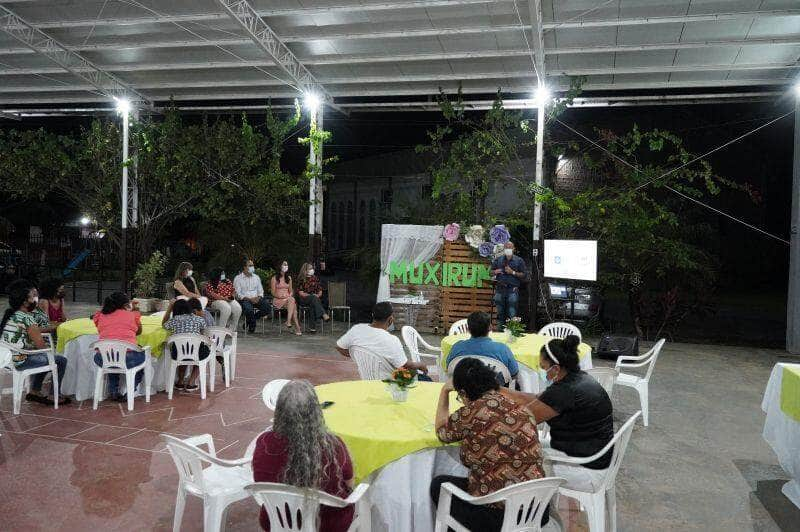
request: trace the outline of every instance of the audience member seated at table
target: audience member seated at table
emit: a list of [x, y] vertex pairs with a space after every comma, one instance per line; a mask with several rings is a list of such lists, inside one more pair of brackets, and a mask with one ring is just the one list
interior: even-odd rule
[[200, 291], [196, 282], [193, 277], [193, 268], [190, 262], [181, 262], [176, 271], [173, 286], [177, 299], [190, 299], [194, 297], [199, 299], [202, 303], [204, 308], [208, 302], [207, 297], [201, 295]]
[[[454, 344], [446, 360], [448, 366], [454, 359], [467, 355], [477, 355], [491, 358], [503, 363], [508, 369], [512, 378], [516, 377], [518, 370], [518, 364], [510, 348], [505, 344], [493, 340], [488, 337], [491, 327], [491, 318], [486, 312], [477, 311], [472, 313], [466, 318], [471, 338], [459, 341]], [[501, 382], [505, 387], [509, 384], [505, 382]], [[502, 380], [502, 376], [498, 373], [498, 377]]]
[[[571, 335], [563, 339], [551, 339], [542, 349], [540, 355], [540, 370], [545, 376], [549, 386], [538, 396], [517, 392], [503, 391], [509, 396], [525, 404], [539, 422], [547, 422], [550, 428], [550, 447], [569, 456], [578, 457], [588, 457], [600, 451], [614, 436], [611, 399], [599, 382], [579, 368], [578, 346], [580, 342], [577, 336]], [[603, 475], [601, 471], [610, 465], [613, 449], [610, 449], [606, 454], [597, 460], [585, 465], [575, 465], [559, 463], [553, 463], [553, 475], [568, 479], [567, 486], [582, 489], [594, 489]]]
[[321, 300], [323, 295], [323, 291], [319, 279], [315, 274], [315, 270], [312, 264], [308, 263], [304, 263], [301, 267], [298, 277], [298, 282], [297, 291], [299, 299], [299, 303], [310, 308], [311, 312], [312, 325], [310, 329], [311, 332], [316, 332], [315, 326], [320, 320], [329, 321], [330, 318], [325, 311]]
[[350, 348], [355, 347], [363, 349], [374, 355], [384, 357], [393, 369], [403, 367], [414, 370], [418, 370], [418, 380], [425, 381], [432, 381], [427, 375], [427, 368], [425, 364], [408, 360], [401, 342], [397, 337], [388, 332], [393, 322], [393, 308], [390, 302], [379, 302], [373, 308], [373, 321], [369, 324], [364, 323], [354, 325], [341, 337], [337, 341], [337, 351], [344, 356], [350, 358]]
[[[202, 331], [206, 326], [205, 319], [195, 314], [189, 301], [181, 299], [177, 299], [172, 301], [169, 308], [164, 315], [162, 321], [163, 327], [174, 334], [195, 334], [200, 335]], [[198, 389], [197, 380], [200, 368], [193, 365], [191, 375], [181, 383], [180, 376], [177, 377], [175, 386], [179, 388], [183, 388], [187, 391], [194, 391]], [[200, 345], [199, 355], [199, 359], [203, 360], [209, 356], [210, 352], [209, 346], [204, 343]], [[171, 354], [173, 360], [177, 360], [177, 349], [173, 344]]]
[[40, 299], [38, 304], [40, 309], [47, 315], [50, 326], [55, 330], [59, 325], [67, 320], [64, 304], [65, 292], [65, 287], [62, 279], [58, 278], [50, 278], [42, 282], [39, 288]]
[[207, 310], [204, 309], [201, 302], [198, 298], [189, 298], [189, 302], [195, 315], [203, 318], [207, 327], [215, 326], [215, 321], [212, 314]]
[[264, 297], [264, 291], [260, 277], [255, 272], [255, 267], [253, 261], [249, 259], [245, 259], [243, 266], [243, 271], [236, 276], [234, 280], [235, 295], [238, 297], [242, 310], [245, 315], [246, 325], [250, 333], [255, 332], [256, 322], [257, 318], [264, 316], [269, 315], [272, 307], [270, 301]]
[[[102, 309], [94, 315], [93, 320], [98, 331], [100, 340], [118, 340], [134, 345], [138, 345], [136, 337], [142, 333], [141, 315], [137, 308], [137, 302], [131, 303], [127, 295], [121, 292], [114, 292], [105, 299]], [[119, 374], [108, 374], [109, 398], [121, 402], [127, 402], [127, 396], [118, 394]], [[126, 366], [130, 368], [142, 364], [145, 359], [145, 350], [128, 350], [126, 354]], [[138, 386], [144, 375], [143, 371], [138, 371], [135, 376], [134, 391]], [[93, 361], [102, 368], [103, 362], [100, 352], [95, 352]]]
[[242, 310], [240, 303], [236, 299], [236, 294], [232, 280], [227, 279], [224, 271], [220, 268], [213, 268], [209, 275], [209, 282], [205, 284], [204, 291], [205, 296], [209, 299], [211, 308], [219, 312], [219, 318], [218, 322], [219, 326], [226, 327], [233, 331], [237, 329]]
[[[8, 306], [0, 322], [0, 337], [2, 341], [25, 350], [34, 350], [50, 348], [42, 334], [41, 328], [37, 324], [33, 312], [38, 306], [38, 292], [33, 283], [24, 279], [19, 279], [9, 284], [6, 290], [8, 294]], [[49, 364], [46, 352], [28, 355], [14, 353], [12, 361], [16, 370], [22, 370], [45, 366]], [[46, 373], [40, 373], [33, 376], [31, 388], [31, 392], [26, 395], [26, 400], [53, 405], [55, 398], [52, 400], [42, 393], [42, 386]], [[63, 378], [67, 362], [66, 357], [59, 355], [54, 355], [59, 383], [63, 383]], [[67, 404], [71, 401], [66, 398], [61, 398], [58, 404]]]
[[290, 330], [294, 324], [296, 336], [302, 334], [297, 315], [297, 307], [295, 299], [293, 296], [293, 282], [289, 270], [288, 262], [284, 260], [277, 265], [276, 272], [270, 282], [270, 288], [273, 299], [273, 307], [277, 309], [287, 308], [287, 320], [285, 326]]
[[[443, 475], [435, 477], [431, 484], [430, 493], [435, 505], [438, 505], [441, 485], [449, 482], [474, 496], [483, 496], [508, 486], [544, 477], [541, 448], [535, 418], [519, 402], [501, 393], [494, 371], [479, 359], [464, 359], [457, 364], [452, 379], [443, 386], [440, 394], [435, 423], [438, 439], [445, 443], [461, 442], [460, 453], [462, 464], [470, 470], [467, 478]], [[452, 497], [451, 515], [468, 529], [476, 531], [496, 531], [501, 529], [504, 514], [502, 503], [487, 505], [474, 505]], [[450, 415], [449, 396], [450, 391], [456, 391], [463, 406]], [[549, 509], [544, 513], [543, 524], [549, 520]]]
[[[322, 491], [341, 498], [347, 498], [352, 491], [354, 474], [352, 461], [342, 440], [328, 431], [315, 390], [309, 382], [304, 380], [295, 380], [286, 384], [278, 395], [272, 428], [258, 437], [252, 461], [253, 477], [255, 482], [279, 483]], [[319, 530], [327, 532], [345, 532], [353, 521], [354, 509], [352, 505], [344, 508], [321, 506], [319, 516]], [[260, 514], [260, 522], [263, 530], [270, 530], [268, 515], [263, 507]]]

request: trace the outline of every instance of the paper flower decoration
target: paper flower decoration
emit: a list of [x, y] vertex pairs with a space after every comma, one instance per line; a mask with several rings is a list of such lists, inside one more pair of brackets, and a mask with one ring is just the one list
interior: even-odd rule
[[504, 254], [504, 244], [495, 244], [493, 248], [492, 256], [496, 258]]
[[482, 242], [478, 247], [478, 253], [483, 257], [488, 257], [493, 253], [494, 245], [490, 242]]
[[465, 239], [468, 244], [473, 248], [478, 248], [480, 244], [484, 242], [484, 237], [485, 229], [480, 225], [471, 225], [465, 235]]
[[504, 225], [496, 225], [490, 229], [490, 241], [494, 244], [504, 244], [510, 240], [510, 235]]
[[445, 226], [443, 233], [444, 238], [449, 241], [456, 241], [460, 234], [460, 225], [457, 223], [452, 223]]

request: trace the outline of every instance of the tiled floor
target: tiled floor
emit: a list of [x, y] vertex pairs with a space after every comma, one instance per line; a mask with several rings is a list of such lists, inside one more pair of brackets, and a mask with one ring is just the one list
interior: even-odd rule
[[[158, 435], [163, 432], [183, 436], [211, 433], [222, 458], [240, 458], [250, 441], [271, 423], [271, 412], [265, 408], [259, 395], [263, 384], [274, 378], [307, 378], [315, 384], [358, 378], [354, 363], [343, 359], [333, 350], [333, 335], [296, 336], [241, 337], [236, 379], [227, 390], [219, 377], [215, 392], [202, 402], [197, 394], [177, 393], [171, 402], [163, 392], [153, 396], [149, 404], [137, 397], [133, 413], [116, 403], [105, 402], [94, 412], [90, 400], [55, 410], [42, 405], [24, 404], [21, 415], [12, 416], [10, 396], [3, 396], [0, 407], [0, 531], [167, 530], [171, 529], [178, 475]], [[636, 426], [617, 484], [619, 530], [788, 530], [800, 520], [800, 513], [778, 492], [785, 476], [760, 434], [764, 422], [759, 403], [771, 367], [779, 358], [780, 352], [724, 347], [668, 344], [658, 363], [651, 386], [651, 427]], [[257, 507], [249, 500], [231, 506], [226, 523], [227, 530], [256, 530]], [[617, 425], [638, 409], [634, 392], [620, 389], [613, 396]], [[202, 504], [189, 498], [181, 530], [201, 530]], [[0, 380], [2, 387], [11, 385], [5, 375]]]

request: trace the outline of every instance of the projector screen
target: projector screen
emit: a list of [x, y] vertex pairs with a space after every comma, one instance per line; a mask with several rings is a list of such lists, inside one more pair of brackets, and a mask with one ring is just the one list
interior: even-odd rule
[[544, 240], [544, 277], [562, 279], [568, 279], [592, 281], [597, 281], [597, 241], [581, 240]]

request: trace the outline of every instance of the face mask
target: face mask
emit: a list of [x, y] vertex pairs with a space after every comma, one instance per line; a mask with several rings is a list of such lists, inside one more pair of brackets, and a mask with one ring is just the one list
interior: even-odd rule
[[314, 274], [315, 269], [314, 271], [314, 269], [310, 269], [307, 271], [307, 275], [309, 276], [313, 276]]
[[63, 290], [59, 290], [56, 295], [57, 295], [57, 298], [62, 299], [64, 299], [65, 295], [65, 291]]
[[540, 375], [544, 380], [548, 386], [552, 385], [554, 381], [554, 378], [550, 378], [549, 373], [550, 373], [550, 369], [551, 369], [555, 366], [551, 366], [548, 370], [540, 370]]
[[285, 273], [286, 272], [287, 272], [289, 268], [288, 267], [287, 265], [282, 265], [281, 268], [281, 272]]
[[186, 276], [188, 277], [191, 277], [193, 273], [193, 270], [189, 270], [186, 272]]
[[253, 274], [255, 271], [255, 267], [253, 266], [248, 266], [247, 269], [248, 273]]
[[226, 280], [226, 276], [225, 273], [222, 273], [220, 276], [220, 281], [222, 281]]
[[38, 303], [38, 297], [34, 297], [32, 301], [33, 302], [27, 302], [27, 310], [31, 311], [35, 309], [37, 307]]
[[513, 249], [507, 248], [503, 250], [506, 257], [512, 257], [513, 255]]

